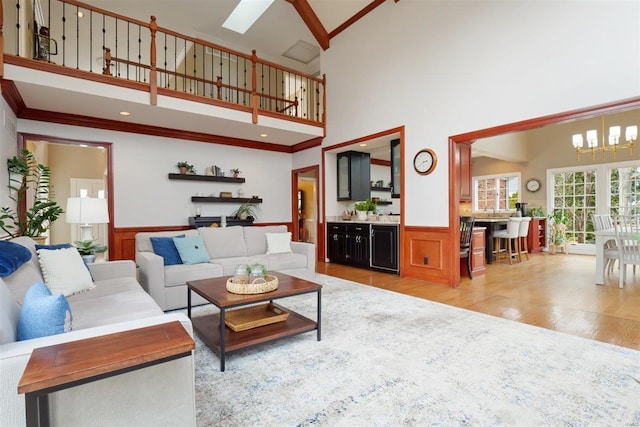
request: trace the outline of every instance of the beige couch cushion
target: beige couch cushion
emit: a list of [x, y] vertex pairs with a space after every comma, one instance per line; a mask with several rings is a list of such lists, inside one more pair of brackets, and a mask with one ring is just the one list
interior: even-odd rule
[[216, 277], [221, 277], [223, 274], [223, 269], [219, 264], [206, 263], [187, 265], [186, 264], [166, 266], [165, 269], [165, 286], [168, 287], [179, 286], [184, 285], [187, 281], [204, 279]]
[[163, 314], [161, 310], [150, 295], [145, 292], [133, 277], [120, 277], [122, 278], [104, 280], [95, 282], [96, 288], [83, 293], [72, 295], [67, 298], [73, 315], [73, 328], [77, 330], [131, 320], [140, 319]]
[[211, 259], [225, 258], [230, 257], [242, 257], [247, 256], [247, 249], [245, 243], [244, 235], [242, 225], [222, 228], [210, 227], [204, 227], [198, 228], [197, 232], [202, 236], [209, 255]]
[[282, 270], [301, 268], [307, 268], [307, 256], [296, 253], [284, 253], [282, 254], [274, 254], [258, 256], [253, 257], [253, 262], [257, 262], [265, 265], [270, 272]]
[[257, 255], [261, 255], [267, 253], [267, 248], [266, 233], [282, 233], [288, 231], [287, 226], [283, 225], [278, 225], [274, 226], [266, 226], [244, 227], [244, 237], [247, 251], [246, 255], [250, 256]]

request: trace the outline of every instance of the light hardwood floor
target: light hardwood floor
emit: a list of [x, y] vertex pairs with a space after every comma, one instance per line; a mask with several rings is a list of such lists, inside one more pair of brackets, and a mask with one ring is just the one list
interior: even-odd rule
[[487, 266], [487, 274], [471, 279], [464, 277], [460, 287], [455, 289], [440, 285], [412, 279], [404, 279], [392, 274], [328, 263], [318, 263], [317, 272], [364, 284], [508, 319], [566, 333], [634, 349], [640, 350], [640, 267], [635, 274], [629, 266], [627, 281], [623, 289], [618, 289], [618, 271], [606, 276], [606, 285], [600, 286], [594, 285], [595, 261], [594, 256], [538, 253], [530, 255], [530, 260], [517, 264], [500, 263]]

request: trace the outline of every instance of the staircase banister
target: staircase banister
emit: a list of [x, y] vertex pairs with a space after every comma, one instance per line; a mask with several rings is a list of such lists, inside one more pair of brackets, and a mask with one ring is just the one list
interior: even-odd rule
[[256, 54], [256, 60], [258, 63], [266, 65], [289, 73], [298, 75], [309, 79], [319, 83], [323, 84], [323, 79], [314, 76], [279, 64], [266, 60], [258, 58]]
[[157, 32], [163, 33], [177, 38], [186, 40], [192, 42], [196, 44], [200, 44], [215, 49], [250, 60], [251, 60], [251, 56], [216, 44], [199, 38], [193, 37], [188, 36], [166, 28], [158, 25]]
[[103, 9], [93, 6], [89, 4], [73, 0], [57, 0], [58, 2], [63, 3], [85, 9], [118, 19], [142, 26], [143, 27], [149, 28], [149, 23], [119, 14]]

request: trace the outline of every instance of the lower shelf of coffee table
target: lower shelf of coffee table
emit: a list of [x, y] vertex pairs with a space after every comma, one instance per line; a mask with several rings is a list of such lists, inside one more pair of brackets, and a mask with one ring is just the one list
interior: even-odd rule
[[[317, 324], [316, 322], [297, 313], [281, 307], [289, 313], [288, 318], [284, 321], [254, 328], [243, 331], [235, 332], [225, 325], [225, 354], [259, 344], [290, 336], [312, 331], [317, 329]], [[220, 354], [220, 314], [210, 314], [191, 318], [194, 330], [198, 333], [198, 335], [216, 354]]]

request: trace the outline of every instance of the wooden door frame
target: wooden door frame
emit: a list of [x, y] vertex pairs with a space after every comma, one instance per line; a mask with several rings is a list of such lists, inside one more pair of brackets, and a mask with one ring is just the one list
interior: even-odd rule
[[318, 164], [306, 167], [292, 170], [291, 175], [291, 197], [292, 203], [291, 207], [292, 221], [292, 228], [293, 232], [292, 237], [292, 241], [297, 241], [299, 237], [299, 227], [296, 226], [298, 214], [298, 208], [297, 204], [298, 200], [298, 189], [299, 191], [298, 183], [299, 175], [306, 172], [315, 172], [316, 182], [316, 189], [317, 189], [315, 198], [316, 210], [316, 218], [314, 226], [316, 229], [316, 259], [318, 258], [319, 250], [317, 252], [319, 236], [320, 213], [319, 194], [320, 194], [319, 185], [320, 176], [319, 174], [320, 168]]
[[400, 141], [400, 179], [401, 191], [399, 200], [400, 206], [400, 221], [398, 227], [399, 238], [398, 257], [398, 275], [403, 278], [403, 263], [405, 231], [404, 232], [405, 216], [404, 192], [405, 186], [404, 164], [405, 148], [405, 125], [401, 126], [351, 140], [329, 146], [322, 147], [322, 200], [324, 201], [322, 205], [322, 218], [319, 222], [319, 229], [317, 249], [320, 260], [324, 262], [326, 258], [326, 220], [326, 173], [325, 160], [327, 151], [360, 143], [370, 140], [392, 135], [397, 134]]
[[[18, 133], [17, 137], [18, 153], [25, 148], [26, 140], [33, 140], [44, 141], [54, 143], [79, 146], [79, 145], [99, 147], [103, 147], [105, 150], [107, 165], [107, 197], [109, 220], [107, 226], [108, 248], [114, 248], [114, 226], [115, 220], [113, 208], [114, 204], [113, 200], [114, 196], [112, 147], [112, 143], [107, 142], [85, 141], [37, 134], [25, 133]], [[17, 208], [21, 211], [20, 215], [24, 214], [26, 207], [26, 203]], [[60, 205], [64, 208], [65, 204]]]
[[[640, 97], [630, 98], [578, 109], [502, 125], [451, 136], [449, 138], [449, 239], [453, 242], [458, 242], [460, 237], [459, 226], [459, 206], [460, 180], [460, 163], [457, 157], [457, 144], [471, 144], [477, 140], [509, 133], [525, 131], [545, 126], [574, 120], [591, 118], [605, 114], [619, 112], [640, 107]], [[449, 282], [451, 287], [458, 287], [460, 283], [460, 266], [459, 254], [457, 245], [451, 245], [450, 260], [452, 267], [449, 273]]]

